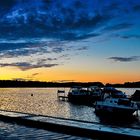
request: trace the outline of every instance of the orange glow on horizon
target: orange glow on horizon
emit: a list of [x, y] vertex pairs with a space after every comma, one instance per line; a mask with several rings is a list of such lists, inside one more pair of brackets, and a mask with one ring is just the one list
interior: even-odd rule
[[43, 68], [35, 69], [24, 71], [22, 71], [14, 67], [13, 68], [9, 67], [10, 68], [4, 67], [6, 68], [1, 68], [0, 73], [0, 80], [10, 80], [21, 79], [37, 81], [44, 81], [48, 82], [61, 81], [68, 82], [66, 81], [81, 82], [101, 82], [105, 84], [108, 83], [117, 83], [132, 82], [139, 81], [137, 74], [130, 75], [129, 73], [120, 73], [114, 72], [110, 73], [104, 72], [84, 71], [75, 71], [69, 70], [69, 71], [62, 68], [47, 68], [49, 69]]

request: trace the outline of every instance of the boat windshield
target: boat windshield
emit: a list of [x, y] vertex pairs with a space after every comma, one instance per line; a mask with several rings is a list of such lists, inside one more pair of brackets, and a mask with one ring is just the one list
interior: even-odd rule
[[113, 92], [112, 93], [112, 97], [117, 98], [126, 98], [125, 92], [124, 94], [122, 91], [117, 90]]
[[131, 101], [127, 99], [128, 100], [120, 99], [118, 101], [118, 105], [123, 105], [130, 106], [131, 105]]
[[111, 97], [112, 96], [114, 98], [126, 98], [127, 97], [125, 93], [112, 87], [108, 87], [104, 88], [103, 92], [105, 93], [109, 93]]
[[70, 95], [89, 95], [90, 94], [89, 90], [86, 89], [88, 88], [78, 87], [72, 87], [69, 92]]

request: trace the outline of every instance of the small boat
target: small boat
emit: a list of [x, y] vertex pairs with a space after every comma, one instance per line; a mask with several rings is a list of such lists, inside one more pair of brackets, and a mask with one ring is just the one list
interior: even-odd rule
[[82, 87], [74, 87], [70, 88], [70, 89], [68, 93], [68, 100], [71, 102], [79, 103], [90, 104], [94, 103], [96, 100], [100, 100], [101, 98], [102, 92], [101, 88], [95, 86], [93, 87], [84, 88]]
[[95, 112], [98, 113], [104, 113], [102, 114], [108, 113], [106, 114], [110, 113], [114, 115], [114, 114], [117, 115], [131, 115], [136, 111], [138, 110], [138, 107], [136, 103], [132, 101], [128, 98], [126, 97], [125, 93], [122, 92], [118, 90], [114, 89], [109, 91], [108, 89], [108, 92], [105, 88], [104, 92], [104, 96], [102, 101], [97, 101], [95, 104]]

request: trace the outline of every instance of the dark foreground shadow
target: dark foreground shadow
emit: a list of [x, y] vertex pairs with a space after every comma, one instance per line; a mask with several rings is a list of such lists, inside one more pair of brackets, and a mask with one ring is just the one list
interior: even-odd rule
[[140, 129], [140, 121], [139, 116], [133, 115], [129, 116], [125, 116], [120, 114], [119, 115], [115, 114], [116, 115], [108, 114], [103, 114], [95, 113], [99, 119], [99, 122], [102, 124], [117, 126], [124, 127], [135, 127]]

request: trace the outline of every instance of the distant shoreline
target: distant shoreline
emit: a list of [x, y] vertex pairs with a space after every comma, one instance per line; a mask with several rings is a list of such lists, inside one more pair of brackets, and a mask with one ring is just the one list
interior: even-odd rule
[[102, 87], [107, 86], [119, 88], [140, 88], [140, 81], [136, 82], [126, 82], [123, 84], [112, 84], [108, 83], [105, 85], [101, 82], [67, 82], [63, 83], [55, 82], [48, 82], [32, 81], [25, 81], [9, 80], [0, 80], [0, 88], [14, 88], [18, 87], [17, 88], [21, 87], [22, 89], [22, 87], [27, 88], [25, 87], [30, 88], [34, 88], [32, 87], [38, 88], [49, 87], [47, 88], [61, 87], [65, 87], [80, 86], [84, 87], [95, 86]]

